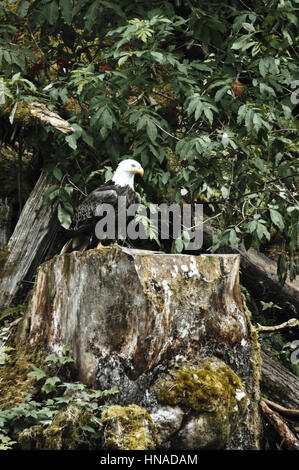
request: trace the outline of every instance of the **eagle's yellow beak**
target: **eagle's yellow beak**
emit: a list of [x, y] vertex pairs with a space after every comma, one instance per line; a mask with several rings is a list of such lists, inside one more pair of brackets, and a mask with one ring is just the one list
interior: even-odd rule
[[144, 175], [144, 171], [143, 168], [139, 167], [141, 168], [139, 168], [134, 171], [142, 176]]

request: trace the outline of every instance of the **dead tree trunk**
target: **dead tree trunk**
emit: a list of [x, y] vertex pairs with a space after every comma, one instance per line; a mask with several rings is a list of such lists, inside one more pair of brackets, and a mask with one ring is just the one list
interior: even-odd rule
[[12, 206], [8, 200], [7, 198], [0, 198], [0, 252], [2, 251], [8, 242], [11, 233], [12, 213]]
[[[299, 312], [299, 282], [298, 278], [293, 281], [287, 280], [283, 287], [280, 283], [277, 274], [276, 263], [252, 248], [246, 251], [242, 245], [230, 246], [226, 245], [220, 248], [222, 253], [232, 253], [239, 254], [241, 259], [240, 279], [242, 284], [246, 287], [255, 298], [259, 298], [263, 297], [263, 300], [270, 299], [279, 305], [285, 306], [289, 301]], [[205, 222], [203, 231], [204, 245], [205, 249], [211, 246], [213, 237], [217, 230]]]
[[261, 389], [262, 394], [271, 400], [288, 408], [294, 408], [299, 410], [299, 378], [292, 373], [278, 362], [271, 358], [266, 352], [262, 351], [261, 356], [262, 360]]
[[58, 230], [59, 226], [56, 216], [56, 205], [51, 207], [43, 204], [43, 193], [49, 186], [46, 173], [41, 175], [34, 188], [25, 205], [12, 235], [8, 243], [2, 251], [0, 255], [0, 311], [4, 308], [8, 307], [14, 301], [16, 301], [20, 293], [26, 289], [24, 284], [31, 282], [36, 268], [45, 258], [54, 236]]

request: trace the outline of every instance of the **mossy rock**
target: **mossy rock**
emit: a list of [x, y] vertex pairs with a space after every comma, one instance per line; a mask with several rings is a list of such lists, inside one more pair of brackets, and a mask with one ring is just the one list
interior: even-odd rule
[[190, 449], [219, 449], [224, 448], [231, 434], [244, 416], [247, 409], [248, 399], [246, 389], [238, 375], [233, 372], [230, 367], [215, 357], [204, 360], [196, 364], [186, 363], [171, 370], [157, 381], [154, 387], [158, 401], [163, 405], [180, 406], [185, 412], [185, 418], [184, 425], [177, 435], [177, 444], [179, 448]]
[[[166, 378], [159, 381], [157, 385], [159, 389], [157, 396], [160, 403], [171, 405], [183, 405], [189, 407], [197, 411], [214, 411], [218, 409], [220, 405], [225, 406], [232, 412], [237, 404], [242, 409], [244, 406], [246, 394], [244, 387], [240, 378], [225, 364], [213, 358], [210, 358], [201, 363], [194, 365], [188, 363], [177, 369], [171, 370]], [[239, 402], [236, 397], [236, 390], [241, 390], [243, 397]]]
[[143, 408], [133, 404], [127, 406], [113, 405], [103, 412], [101, 423], [104, 425], [104, 445], [105, 449], [116, 450], [153, 450], [161, 443], [155, 426], [149, 413]]

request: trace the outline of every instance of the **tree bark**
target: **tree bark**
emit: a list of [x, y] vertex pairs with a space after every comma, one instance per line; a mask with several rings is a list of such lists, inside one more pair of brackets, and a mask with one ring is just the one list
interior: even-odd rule
[[271, 400], [287, 408], [299, 409], [299, 378], [292, 373], [277, 361], [272, 358], [263, 350], [261, 353], [262, 362], [261, 379], [261, 392]]
[[8, 307], [13, 301], [17, 301], [20, 293], [26, 291], [32, 280], [36, 269], [39, 264], [44, 261], [52, 240], [59, 228], [59, 224], [57, 220], [55, 204], [51, 207], [43, 204], [43, 193], [50, 185], [46, 174], [41, 174], [36, 184], [23, 209], [9, 242], [0, 254], [0, 311], [4, 308]]
[[12, 206], [8, 200], [7, 198], [0, 198], [0, 252], [3, 250], [7, 243], [11, 234], [12, 212]]

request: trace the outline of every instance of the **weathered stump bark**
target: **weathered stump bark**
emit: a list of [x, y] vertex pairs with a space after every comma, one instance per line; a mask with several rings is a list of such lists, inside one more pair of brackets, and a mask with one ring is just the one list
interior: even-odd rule
[[59, 224], [56, 218], [56, 206], [43, 205], [43, 193], [49, 186], [46, 174], [41, 174], [22, 211], [16, 226], [7, 244], [0, 255], [0, 310], [10, 305], [16, 298], [24, 286], [22, 282], [30, 282], [35, 272], [36, 267], [43, 261], [56, 231], [58, 230]]
[[233, 255], [172, 255], [114, 247], [106, 251], [90, 250], [84, 253], [76, 252], [57, 256], [39, 267], [31, 300], [19, 331], [19, 341], [34, 344], [43, 342], [47, 350], [58, 353], [66, 345], [71, 349], [79, 380], [99, 389], [119, 388], [118, 405], [125, 406], [133, 403], [148, 410], [161, 435], [161, 447], [250, 449], [258, 447], [259, 425], [258, 400], [259, 358], [257, 345], [251, 336], [251, 325], [239, 289], [239, 256]]
[[12, 213], [12, 206], [9, 202], [7, 198], [0, 198], [0, 252], [3, 250], [7, 243], [11, 233]]

